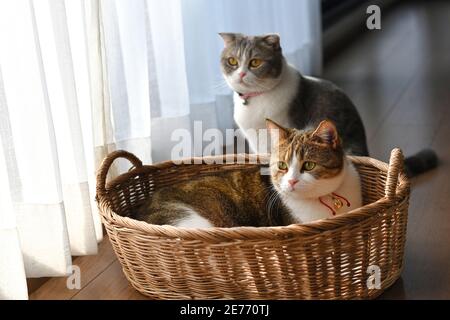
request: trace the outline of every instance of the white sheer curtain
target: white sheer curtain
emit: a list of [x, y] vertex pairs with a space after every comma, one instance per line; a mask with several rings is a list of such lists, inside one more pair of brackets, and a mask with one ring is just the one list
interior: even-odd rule
[[8, 224], [2, 224], [0, 234], [4, 234], [3, 228], [7, 226], [9, 241], [2, 241], [2, 248], [7, 243], [21, 249], [21, 256], [17, 250], [0, 251], [0, 297], [26, 298], [26, 291], [22, 288], [25, 278], [14, 281], [19, 273], [22, 278], [24, 272], [27, 277], [62, 276], [68, 274], [72, 255], [97, 254], [97, 242], [103, 237], [99, 218], [94, 209], [94, 157], [89, 75], [84, 11], [80, 1], [21, 1], [0, 1], [0, 128], [2, 169], [6, 178], [0, 180], [0, 192], [3, 198], [0, 204], [2, 220], [7, 219]]
[[[233, 128], [231, 93], [220, 76], [219, 55], [223, 45], [217, 32], [232, 31], [253, 34], [276, 32], [281, 35], [283, 50], [290, 61], [306, 74], [318, 74], [321, 70], [319, 1], [313, 0], [230, 0], [209, 1], [205, 0], [132, 0], [13, 0], [0, 2], [0, 298], [27, 299], [26, 277], [67, 276], [74, 255], [96, 254], [98, 241], [102, 240], [102, 229], [94, 200], [95, 190], [95, 171], [102, 158], [109, 152], [119, 148], [131, 151], [147, 163], [168, 159], [174, 141], [170, 140], [173, 129], [185, 128], [191, 130], [193, 121], [201, 119], [203, 131], [209, 128]], [[127, 169], [119, 164], [115, 171]]]

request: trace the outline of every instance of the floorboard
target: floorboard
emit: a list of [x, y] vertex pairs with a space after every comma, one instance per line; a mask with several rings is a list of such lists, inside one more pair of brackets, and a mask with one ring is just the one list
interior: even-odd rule
[[112, 264], [107, 267], [99, 276], [92, 281], [82, 290], [71, 298], [75, 300], [93, 300], [97, 299], [104, 300], [142, 300], [147, 298], [131, 287], [131, 286], [124, 276], [120, 263], [116, 259]]
[[107, 237], [105, 237], [99, 246], [98, 253], [97, 255], [90, 256], [76, 257], [72, 263], [80, 268], [81, 280], [81, 284], [80, 289], [69, 289], [67, 285], [67, 278], [51, 278], [31, 294], [29, 298], [32, 300], [64, 300], [73, 298], [75, 295], [84, 290], [84, 288], [98, 277], [112, 264], [117, 260]]

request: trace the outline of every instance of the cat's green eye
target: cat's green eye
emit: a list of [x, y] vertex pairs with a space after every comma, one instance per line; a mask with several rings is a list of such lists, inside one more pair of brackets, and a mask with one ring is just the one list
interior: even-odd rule
[[250, 67], [255, 68], [259, 67], [262, 63], [263, 61], [260, 59], [252, 59], [250, 62]]
[[278, 168], [279, 170], [283, 170], [284, 171], [288, 169], [288, 167], [287, 163], [283, 161], [279, 161], [278, 164]]
[[230, 57], [229, 59], [228, 57], [228, 61], [227, 59], [229, 65], [233, 66], [237, 66], [238, 64], [238, 62], [236, 58], [232, 57]]
[[303, 163], [302, 169], [306, 171], [310, 171], [314, 169], [316, 165], [316, 163], [309, 161], [307, 161]]

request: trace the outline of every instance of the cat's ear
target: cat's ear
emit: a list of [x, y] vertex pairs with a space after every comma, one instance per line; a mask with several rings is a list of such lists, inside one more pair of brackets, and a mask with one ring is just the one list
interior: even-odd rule
[[288, 135], [287, 129], [278, 124], [270, 119], [265, 118], [266, 123], [266, 127], [268, 130], [271, 138], [272, 144], [272, 146], [278, 145], [287, 139]]
[[261, 39], [264, 43], [270, 46], [275, 49], [280, 49], [280, 36], [277, 34], [267, 34], [263, 36], [262, 35]]
[[235, 33], [227, 33], [221, 32], [223, 33], [219, 33], [219, 34], [222, 38], [224, 42], [225, 47], [226, 46], [230, 44], [236, 40], [237, 38], [242, 36], [241, 34]]
[[339, 144], [339, 138], [338, 133], [336, 127], [333, 122], [332, 122], [328, 120], [323, 120], [318, 126], [315, 130], [312, 135], [313, 138], [317, 138], [320, 142], [325, 143], [332, 146], [334, 148], [336, 148]]

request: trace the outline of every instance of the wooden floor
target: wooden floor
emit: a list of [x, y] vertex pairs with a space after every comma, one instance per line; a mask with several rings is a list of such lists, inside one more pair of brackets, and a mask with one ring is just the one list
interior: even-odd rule
[[[327, 63], [323, 77], [333, 81], [345, 90], [358, 107], [366, 124], [371, 156], [387, 161], [391, 148], [399, 145], [407, 155], [426, 147], [432, 147], [442, 160], [439, 168], [415, 179], [412, 184], [405, 266], [401, 279], [382, 295], [380, 299], [450, 299], [450, 35], [450, 1], [428, 1], [418, 2], [406, 1], [389, 12], [382, 14], [382, 30], [370, 31], [355, 39], [349, 47]], [[100, 245], [99, 256], [77, 257], [73, 262], [81, 268], [81, 290], [70, 290], [66, 288], [66, 278], [52, 278], [30, 295], [30, 299], [146, 299], [128, 284], [106, 238]]]

